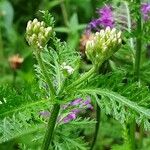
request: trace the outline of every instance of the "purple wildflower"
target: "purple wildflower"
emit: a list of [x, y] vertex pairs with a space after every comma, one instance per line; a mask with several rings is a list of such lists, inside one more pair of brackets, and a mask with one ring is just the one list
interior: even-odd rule
[[64, 119], [63, 117], [63, 122], [66, 123], [70, 122], [70, 121], [75, 119], [76, 118], [76, 114], [75, 113], [72, 113], [68, 114]]
[[[76, 118], [79, 113], [81, 113], [85, 112], [86, 109], [93, 109], [93, 106], [91, 105], [91, 101], [89, 97], [87, 100], [83, 100], [82, 98], [79, 98], [74, 100], [73, 101], [62, 106], [61, 109], [63, 111], [67, 109], [70, 109], [68, 113], [66, 114], [64, 115], [66, 116], [60, 115], [58, 117], [57, 122], [60, 123], [67, 123], [75, 119], [76, 119]], [[42, 116], [44, 118], [48, 118], [50, 116], [50, 112], [48, 111], [41, 111], [39, 112], [40, 116]]]
[[105, 6], [102, 8], [97, 10], [98, 15], [99, 13], [100, 18], [100, 22], [102, 27], [106, 28], [108, 25], [110, 28], [114, 27], [114, 21], [113, 14], [111, 6], [105, 5], [107, 6]]
[[99, 16], [99, 17], [98, 19], [94, 19], [88, 24], [87, 31], [88, 32], [94, 29], [95, 30], [99, 30], [99, 27], [107, 28], [105, 27], [109, 26], [110, 28], [114, 27], [114, 19], [112, 10], [111, 6], [105, 5], [107, 6], [105, 6], [102, 8], [97, 10], [97, 12]]
[[150, 13], [150, 4], [148, 3], [143, 3], [141, 6], [141, 10], [143, 14], [144, 19], [146, 20], [150, 19], [150, 15], [149, 17]]

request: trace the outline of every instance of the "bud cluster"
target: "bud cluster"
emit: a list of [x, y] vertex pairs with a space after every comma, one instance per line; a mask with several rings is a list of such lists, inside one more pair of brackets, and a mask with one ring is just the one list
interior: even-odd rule
[[90, 59], [94, 65], [98, 65], [102, 63], [107, 59], [113, 55], [113, 53], [114, 53], [120, 48], [121, 44], [121, 31], [117, 32], [117, 30], [115, 28], [111, 29], [112, 28], [108, 27], [104, 30], [100, 30], [100, 32], [96, 32], [93, 36], [93, 39], [90, 39], [86, 44], [86, 54], [89, 60]]
[[34, 47], [41, 48], [45, 47], [46, 43], [47, 43], [51, 35], [52, 31], [52, 27], [45, 27], [45, 23], [43, 22], [44, 21], [40, 22], [35, 18], [32, 22], [31, 20], [29, 21], [28, 21], [26, 29], [26, 40], [28, 41], [29, 45], [33, 46]]

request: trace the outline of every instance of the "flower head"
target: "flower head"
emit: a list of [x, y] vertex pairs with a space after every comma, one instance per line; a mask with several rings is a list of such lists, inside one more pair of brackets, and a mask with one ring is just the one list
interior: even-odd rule
[[14, 55], [10, 57], [9, 58], [8, 60], [12, 69], [15, 70], [19, 68], [20, 68], [21, 64], [22, 64], [24, 59], [23, 58], [18, 55], [20, 54], [15, 54], [17, 55]]
[[34, 21], [28, 21], [26, 29], [26, 40], [28, 41], [29, 45], [34, 46], [32, 47], [40, 48], [40, 49], [44, 47], [48, 41], [51, 35], [52, 31], [52, 27], [45, 27], [45, 23], [43, 22], [44, 21], [40, 22], [36, 19], [32, 20]]
[[102, 8], [97, 10], [97, 14], [98, 13], [100, 17], [99, 21], [101, 24], [101, 26], [105, 28], [109, 26], [110, 28], [114, 27], [114, 19], [111, 6], [105, 5], [107, 6], [105, 6]]
[[90, 59], [94, 65], [99, 65], [105, 61], [107, 59], [120, 48], [121, 44], [121, 31], [118, 32], [115, 28], [111, 29], [112, 28], [108, 27], [104, 30], [100, 30], [100, 32], [96, 32], [93, 39], [88, 41], [86, 44], [86, 54], [89, 60]]
[[107, 6], [105, 6], [102, 8], [97, 10], [97, 12], [99, 16], [99, 18], [95, 19], [92, 20], [88, 25], [87, 30], [90, 31], [94, 29], [94, 30], [99, 31], [99, 28], [104, 28], [108, 27], [113, 28], [114, 26], [114, 19], [112, 10], [111, 6], [105, 5]]

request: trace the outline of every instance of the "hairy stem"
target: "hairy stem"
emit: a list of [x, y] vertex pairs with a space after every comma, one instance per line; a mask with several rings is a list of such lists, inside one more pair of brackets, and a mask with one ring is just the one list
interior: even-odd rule
[[60, 108], [60, 105], [59, 104], [55, 104], [54, 106], [48, 122], [48, 125], [44, 138], [41, 150], [48, 150], [51, 142], [52, 141], [52, 137], [56, 123]]
[[44, 64], [42, 60], [41, 55], [39, 52], [36, 52], [35, 55], [39, 65], [41, 69], [43, 74], [44, 74], [45, 79], [50, 89], [51, 100], [52, 99], [53, 100], [55, 92], [53, 85], [48, 74]]
[[97, 139], [99, 131], [100, 123], [100, 113], [101, 113], [99, 105], [97, 103], [96, 114], [96, 120], [97, 122], [95, 126], [95, 130], [94, 137], [90, 150], [94, 150], [93, 149], [96, 144]]
[[[136, 39], [136, 49], [135, 64], [135, 72], [134, 70], [135, 76], [135, 80], [138, 81], [139, 81], [140, 77], [140, 67], [141, 55], [142, 43], [141, 39], [142, 35], [142, 27], [141, 18], [140, 7], [138, 13], [137, 26], [137, 34], [138, 32]], [[140, 6], [141, 6], [141, 0], [136, 0], [137, 4]]]
[[[128, 32], [131, 33], [132, 26], [130, 13], [129, 6], [128, 2], [124, 1], [125, 7], [126, 7], [127, 15], [127, 22], [128, 28]], [[134, 43], [133, 38], [130, 38], [129, 41], [130, 41], [130, 45], [132, 54], [132, 60], [134, 64], [135, 62], [134, 54], [135, 56], [134, 47]]]

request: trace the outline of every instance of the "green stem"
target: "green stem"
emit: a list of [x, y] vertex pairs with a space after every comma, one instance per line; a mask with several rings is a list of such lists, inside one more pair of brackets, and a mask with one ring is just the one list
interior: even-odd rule
[[[132, 25], [131, 20], [130, 12], [128, 4], [128, 2], [124, 1], [125, 7], [126, 7], [127, 15], [127, 22], [128, 28], [128, 32], [131, 34]], [[130, 45], [132, 53], [132, 60], [134, 64], [135, 62], [134, 54], [135, 56], [134, 49], [134, 45], [133, 38], [130, 38], [129, 41], [130, 41]]]
[[143, 138], [144, 134], [143, 125], [141, 125], [140, 127], [140, 131], [139, 135], [140, 133], [139, 142], [139, 148], [141, 148], [143, 144]]
[[68, 15], [66, 9], [65, 3], [63, 2], [62, 1], [60, 5], [61, 7], [62, 13], [65, 25], [68, 26]]
[[71, 84], [71, 85], [66, 88], [66, 90], [72, 89], [74, 87], [78, 85], [84, 81], [84, 80], [88, 78], [96, 71], [96, 67], [92, 67], [89, 71], [84, 74], [77, 80]]
[[130, 124], [129, 132], [131, 133], [129, 133], [130, 137], [130, 146], [131, 150], [135, 150], [135, 137], [136, 123], [134, 119]]
[[94, 150], [93, 149], [96, 144], [97, 139], [99, 131], [100, 123], [100, 113], [101, 113], [99, 105], [97, 103], [96, 114], [96, 120], [97, 122], [95, 126], [95, 130], [94, 137], [90, 150]]
[[[141, 14], [140, 8], [141, 4], [141, 0], [136, 0], [136, 4], [140, 7], [138, 7], [138, 11], [137, 16], [138, 16], [137, 23], [137, 32], [136, 43], [136, 47], [135, 62], [134, 74], [135, 76], [135, 81], [138, 81], [139, 83], [140, 77], [140, 65], [141, 59], [142, 43], [141, 39], [142, 35], [142, 29]], [[135, 150], [135, 139], [136, 123], [134, 118], [130, 125], [130, 133], [131, 145], [131, 149], [134, 150]]]
[[[141, 38], [142, 36], [142, 27], [141, 18], [140, 7], [138, 13], [137, 26], [137, 32], [138, 34], [136, 38], [136, 54], [135, 58], [136, 56], [135, 61], [135, 72], [134, 70], [135, 74], [135, 80], [138, 81], [139, 81], [140, 77], [140, 64], [141, 58], [142, 44]], [[141, 6], [141, 0], [136, 0], [137, 4], [140, 6]]]
[[45, 79], [50, 89], [51, 100], [52, 99], [54, 98], [55, 91], [53, 85], [47, 72], [44, 64], [43, 63], [41, 56], [42, 55], [38, 52], [36, 52], [35, 55], [39, 65], [41, 69], [43, 74], [44, 74]]
[[41, 150], [48, 150], [51, 142], [52, 141], [52, 137], [56, 123], [60, 108], [60, 105], [59, 104], [55, 104], [54, 106], [48, 122], [48, 125], [44, 138]]

